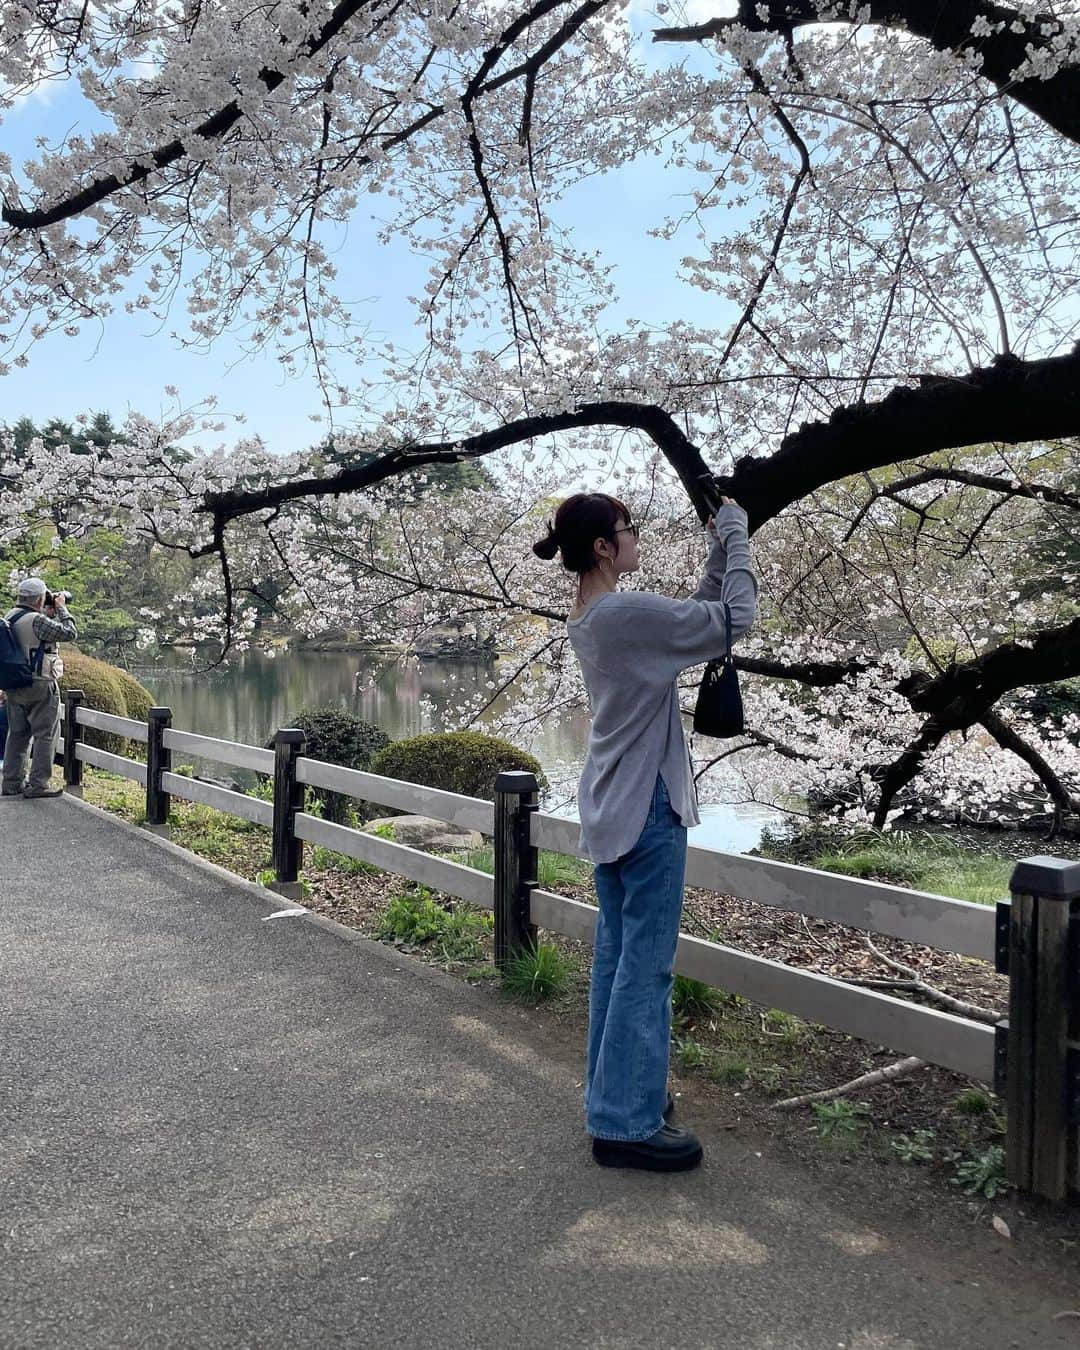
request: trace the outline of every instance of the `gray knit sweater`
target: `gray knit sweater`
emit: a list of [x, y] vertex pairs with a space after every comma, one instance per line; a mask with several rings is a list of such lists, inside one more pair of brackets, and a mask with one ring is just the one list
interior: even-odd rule
[[756, 612], [757, 581], [752, 571], [745, 512], [737, 506], [723, 506], [715, 520], [716, 533], [700, 583], [692, 598], [680, 601], [649, 592], [615, 592], [599, 596], [579, 618], [566, 621], [570, 642], [580, 662], [592, 712], [588, 749], [578, 791], [582, 848], [594, 863], [613, 862], [630, 851], [644, 828], [658, 772], [662, 776], [678, 818], [688, 827], [699, 823], [696, 794], [679, 709], [677, 677], [684, 669], [723, 655], [726, 649], [724, 603], [730, 605], [733, 639], [749, 630]]

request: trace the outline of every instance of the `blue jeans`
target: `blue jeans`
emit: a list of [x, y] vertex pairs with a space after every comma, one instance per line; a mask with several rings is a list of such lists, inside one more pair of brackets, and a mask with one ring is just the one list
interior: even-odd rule
[[688, 832], [672, 809], [666, 786], [658, 775], [645, 827], [631, 851], [616, 861], [595, 866], [595, 881], [599, 904], [590, 993], [590, 1016], [585, 1087], [586, 1128], [593, 1137], [630, 1142], [647, 1138], [661, 1129], [666, 1098], [670, 1043], [673, 966], [682, 907]]

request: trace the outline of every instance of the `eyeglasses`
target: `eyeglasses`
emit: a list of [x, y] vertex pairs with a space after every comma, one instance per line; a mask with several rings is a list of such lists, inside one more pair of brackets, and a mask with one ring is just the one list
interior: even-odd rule
[[635, 523], [624, 527], [618, 527], [613, 533], [627, 532], [631, 533], [635, 540], [639, 539], [640, 529], [639, 525]]

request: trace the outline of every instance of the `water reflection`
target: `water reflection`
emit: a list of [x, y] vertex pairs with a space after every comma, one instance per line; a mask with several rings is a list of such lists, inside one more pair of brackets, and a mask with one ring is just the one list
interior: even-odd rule
[[[385, 657], [368, 653], [296, 651], [272, 657], [253, 651], [237, 657], [228, 667], [206, 673], [198, 672], [187, 652], [168, 652], [154, 668], [135, 672], [159, 703], [172, 708], [175, 727], [261, 746], [304, 707], [342, 706], [386, 731], [393, 739], [446, 728], [446, 711], [457, 695], [481, 692], [493, 671], [487, 662]], [[573, 781], [581, 764], [589, 720], [581, 713], [546, 719], [530, 747], [554, 781]], [[703, 824], [691, 834], [694, 843], [739, 851], [756, 845], [762, 826], [776, 814], [758, 806], [715, 806], [703, 808]], [[205, 764], [204, 771], [240, 776], [239, 772]], [[497, 704], [488, 716], [498, 715]]]

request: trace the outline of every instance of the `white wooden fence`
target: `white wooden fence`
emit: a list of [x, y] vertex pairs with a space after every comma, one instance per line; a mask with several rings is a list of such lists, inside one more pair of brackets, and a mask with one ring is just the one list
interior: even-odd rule
[[[1010, 1115], [1023, 1119], [1022, 1139], [1010, 1120], [1010, 1171], [1018, 1185], [1058, 1199], [1080, 1182], [1080, 865], [1049, 859], [1029, 859], [1023, 897], [1059, 919], [1057, 947], [1032, 957], [1031, 913], [1020, 926], [1018, 906], [995, 908], [763, 859], [694, 847], [688, 851], [687, 884], [1012, 969], [1010, 1017], [997, 1028], [695, 937], [680, 935], [675, 970], [713, 986], [1001, 1087], [1008, 1085]], [[597, 911], [592, 905], [541, 889], [536, 880], [538, 850], [581, 857], [576, 823], [538, 811], [536, 781], [531, 774], [505, 773], [498, 780], [494, 803], [305, 758], [300, 731], [278, 731], [273, 751], [172, 728], [169, 709], [153, 708], [146, 723], [87, 710], [73, 690], [66, 698], [64, 764], [68, 789], [79, 791], [83, 764], [96, 765], [145, 786], [148, 824], [165, 827], [171, 797], [197, 802], [270, 828], [277, 889], [296, 896], [304, 842], [324, 846], [495, 912], [497, 961], [534, 939], [536, 927], [592, 943]], [[319, 788], [476, 830], [494, 839], [495, 875], [318, 817], [304, 810], [306, 788]], [[173, 750], [274, 777], [273, 802], [174, 773]], [[84, 728], [112, 733], [147, 747], [146, 763], [85, 745]], [[1048, 1030], [1046, 1008], [1052, 1009], [1055, 1030]]]

